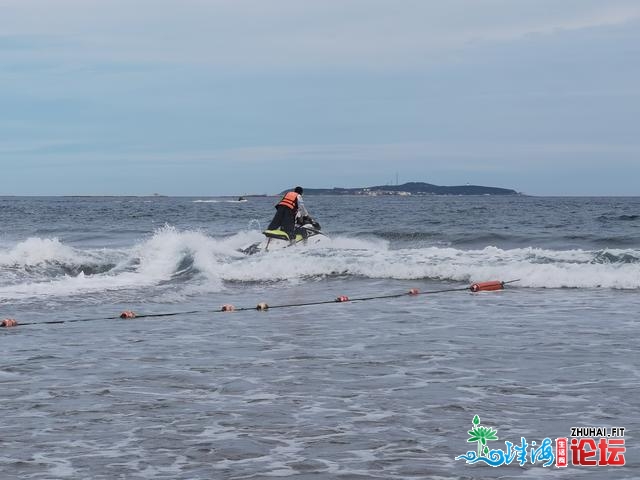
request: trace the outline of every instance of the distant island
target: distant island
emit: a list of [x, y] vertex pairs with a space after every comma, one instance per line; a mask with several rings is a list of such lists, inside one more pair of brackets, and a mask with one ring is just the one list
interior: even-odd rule
[[[406, 196], [415, 195], [520, 195], [516, 190], [496, 187], [490, 187], [474, 185], [448, 186], [442, 186], [421, 182], [409, 182], [399, 185], [390, 185], [374, 186], [363, 188], [344, 188], [336, 187], [329, 189], [324, 189], [304, 188], [304, 195], [360, 195], [369, 196], [392, 195]], [[287, 193], [284, 190], [282, 194]]]

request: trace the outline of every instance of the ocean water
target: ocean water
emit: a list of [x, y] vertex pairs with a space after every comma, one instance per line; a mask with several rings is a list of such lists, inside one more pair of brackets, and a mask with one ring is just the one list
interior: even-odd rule
[[[309, 197], [304, 201], [328, 237], [321, 242], [248, 256], [237, 250], [262, 239], [261, 231], [273, 215], [275, 198], [251, 197], [246, 203], [224, 198], [111, 197], [0, 198], [0, 318], [16, 318], [18, 327], [0, 329], [0, 479], [245, 479], [288, 477], [304, 479], [640, 478], [640, 450], [640, 198], [442, 197]], [[570, 436], [571, 426], [625, 427], [626, 466], [546, 468], [539, 462], [492, 467], [454, 459], [477, 448], [467, 441], [475, 414], [484, 425], [496, 429], [499, 440], [487, 442], [491, 448], [506, 450], [505, 439], [515, 444]], [[502, 291], [473, 293], [466, 288], [472, 283], [492, 280], [509, 282]], [[122, 320], [119, 313], [133, 310], [140, 318]], [[261, 301], [273, 307], [263, 313], [253, 308]], [[223, 304], [232, 304], [240, 311], [220, 312]], [[338, 295], [349, 295], [351, 302], [333, 302]], [[419, 288], [420, 296], [404, 295], [411, 288]]]

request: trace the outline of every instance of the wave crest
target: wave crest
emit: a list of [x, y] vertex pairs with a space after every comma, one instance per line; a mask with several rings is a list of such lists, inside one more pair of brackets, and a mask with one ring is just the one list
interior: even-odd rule
[[68, 246], [55, 239], [30, 238], [5, 251], [0, 250], [0, 296], [6, 299], [45, 295], [74, 295], [153, 286], [162, 287], [168, 285], [176, 291], [193, 293], [214, 292], [242, 283], [270, 283], [276, 281], [306, 281], [313, 278], [340, 276], [408, 280], [435, 280], [472, 283], [479, 281], [520, 279], [516, 286], [539, 288], [597, 288], [640, 289], [640, 251], [636, 249], [582, 250], [556, 250], [533, 248], [502, 249], [494, 246], [473, 250], [436, 246], [396, 249], [387, 240], [337, 237], [322, 245], [301, 246], [249, 256], [239, 253], [237, 249], [262, 239], [258, 230], [245, 231], [228, 237], [216, 238], [199, 231], [182, 231], [167, 225], [149, 237], [128, 248], [88, 250]]

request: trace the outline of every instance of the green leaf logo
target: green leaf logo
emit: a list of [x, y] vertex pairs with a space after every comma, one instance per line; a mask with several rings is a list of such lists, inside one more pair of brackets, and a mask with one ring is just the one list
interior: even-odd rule
[[474, 415], [473, 422], [474, 427], [468, 431], [470, 437], [467, 442], [478, 442], [478, 457], [488, 453], [489, 449], [486, 443], [491, 440], [491, 441], [498, 440], [497, 430], [490, 427], [485, 427], [480, 425], [480, 419], [478, 415]]

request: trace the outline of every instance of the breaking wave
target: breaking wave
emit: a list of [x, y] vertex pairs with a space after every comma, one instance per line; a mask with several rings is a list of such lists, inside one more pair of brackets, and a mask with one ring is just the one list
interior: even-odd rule
[[388, 240], [379, 238], [337, 237], [315, 245], [301, 246], [248, 256], [238, 250], [263, 239], [258, 230], [247, 231], [223, 238], [214, 238], [198, 231], [181, 231], [168, 226], [158, 230], [151, 236], [128, 248], [108, 249], [81, 249], [66, 245], [57, 239], [30, 238], [8, 248], [0, 248], [0, 296], [2, 302], [28, 297], [78, 295], [142, 287], [167, 286], [193, 292], [216, 292], [228, 288], [236, 288], [238, 282], [304, 281], [313, 278], [338, 276], [392, 279], [425, 279], [460, 282], [471, 282], [495, 279], [504, 280], [520, 279], [516, 286], [538, 288], [593, 288], [640, 289], [640, 249], [572, 250], [557, 250], [528, 247], [505, 249], [489, 246], [479, 249], [464, 249], [438, 246], [392, 249]]

